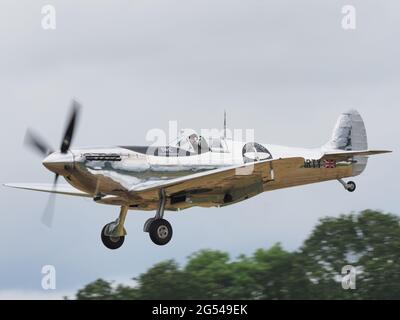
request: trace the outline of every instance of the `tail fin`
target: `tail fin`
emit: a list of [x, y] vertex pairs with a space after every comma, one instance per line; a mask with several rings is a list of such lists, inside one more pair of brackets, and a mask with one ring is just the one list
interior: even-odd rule
[[[331, 140], [322, 148], [325, 150], [342, 150], [346, 151], [367, 150], [368, 148], [366, 129], [363, 121], [359, 113], [355, 110], [349, 110], [349, 111], [342, 113], [339, 117], [334, 128]], [[366, 168], [368, 157], [366, 156], [354, 156], [355, 161], [353, 165], [353, 175], [359, 175]]]

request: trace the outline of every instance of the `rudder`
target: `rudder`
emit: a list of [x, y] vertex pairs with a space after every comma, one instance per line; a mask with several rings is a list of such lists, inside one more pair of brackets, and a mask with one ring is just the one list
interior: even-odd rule
[[[353, 109], [341, 114], [338, 119], [334, 128], [331, 140], [322, 147], [326, 150], [343, 150], [347, 151], [352, 150], [367, 150], [368, 148], [366, 129], [363, 121], [360, 115], [356, 110]], [[365, 168], [369, 157], [363, 156], [355, 156], [353, 166], [353, 175], [359, 175]]]

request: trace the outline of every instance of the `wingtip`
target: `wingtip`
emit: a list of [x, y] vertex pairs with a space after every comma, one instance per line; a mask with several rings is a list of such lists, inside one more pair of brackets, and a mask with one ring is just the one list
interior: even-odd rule
[[19, 184], [17, 183], [3, 183], [3, 185], [2, 183], [3, 187], [12, 188], [18, 188], [16, 189], [20, 188]]
[[374, 149], [369, 149], [371, 150], [367, 150], [373, 153], [374, 154], [380, 154], [391, 153], [394, 151], [390, 150]]

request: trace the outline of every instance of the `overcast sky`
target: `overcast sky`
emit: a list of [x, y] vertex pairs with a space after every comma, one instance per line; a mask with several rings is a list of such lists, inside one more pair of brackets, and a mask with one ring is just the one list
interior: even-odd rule
[[[318, 147], [328, 140], [338, 115], [349, 108], [356, 108], [364, 118], [370, 147], [398, 150], [400, 90], [399, 1], [352, 0], [357, 15], [356, 30], [344, 30], [341, 25], [343, 1], [192, 0], [80, 1], [26, 1], [3, 0], [0, 5], [0, 68], [1, 104], [0, 131], [2, 156], [0, 160], [0, 182], [51, 182], [54, 176], [44, 168], [39, 157], [22, 146], [26, 127], [34, 127], [55, 147], [59, 146], [71, 98], [76, 97], [84, 106], [73, 146], [146, 144], [146, 133], [153, 128], [168, 129], [168, 121], [177, 120], [179, 126], [197, 129], [222, 127], [223, 109], [227, 110], [229, 128], [255, 129], [255, 141], [293, 146]], [[113, 252], [103, 247], [99, 237], [103, 225], [117, 218], [119, 208], [95, 204], [92, 200], [61, 196], [57, 197], [56, 214], [53, 228], [49, 230], [39, 222], [47, 200], [47, 194], [0, 188], [0, 262], [0, 297], [61, 297], [100, 277], [120, 281], [127, 281], [161, 260], [174, 258], [183, 263], [188, 255], [199, 249], [210, 248], [228, 251], [233, 258], [242, 253], [251, 254], [256, 248], [267, 248], [279, 241], [287, 250], [295, 250], [300, 246], [320, 218], [370, 208], [398, 213], [399, 152], [371, 158], [363, 175], [355, 178], [358, 191], [349, 194], [335, 181], [265, 193], [242, 203], [219, 209], [195, 208], [165, 215], [174, 227], [174, 237], [166, 247], [157, 247], [142, 230], [143, 224], [153, 213], [131, 211], [126, 220], [128, 235], [122, 248]], [[41, 290], [41, 267], [48, 264], [56, 266], [57, 291]], [[53, 4], [56, 10], [56, 30], [43, 30], [41, 9], [44, 4]]]

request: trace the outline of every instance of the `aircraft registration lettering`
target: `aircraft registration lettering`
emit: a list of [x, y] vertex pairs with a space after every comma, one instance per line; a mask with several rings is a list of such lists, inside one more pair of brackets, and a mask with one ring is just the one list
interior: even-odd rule
[[330, 160], [324, 159], [323, 161], [320, 159], [305, 159], [304, 164], [304, 168], [336, 168], [336, 161], [334, 160]]

